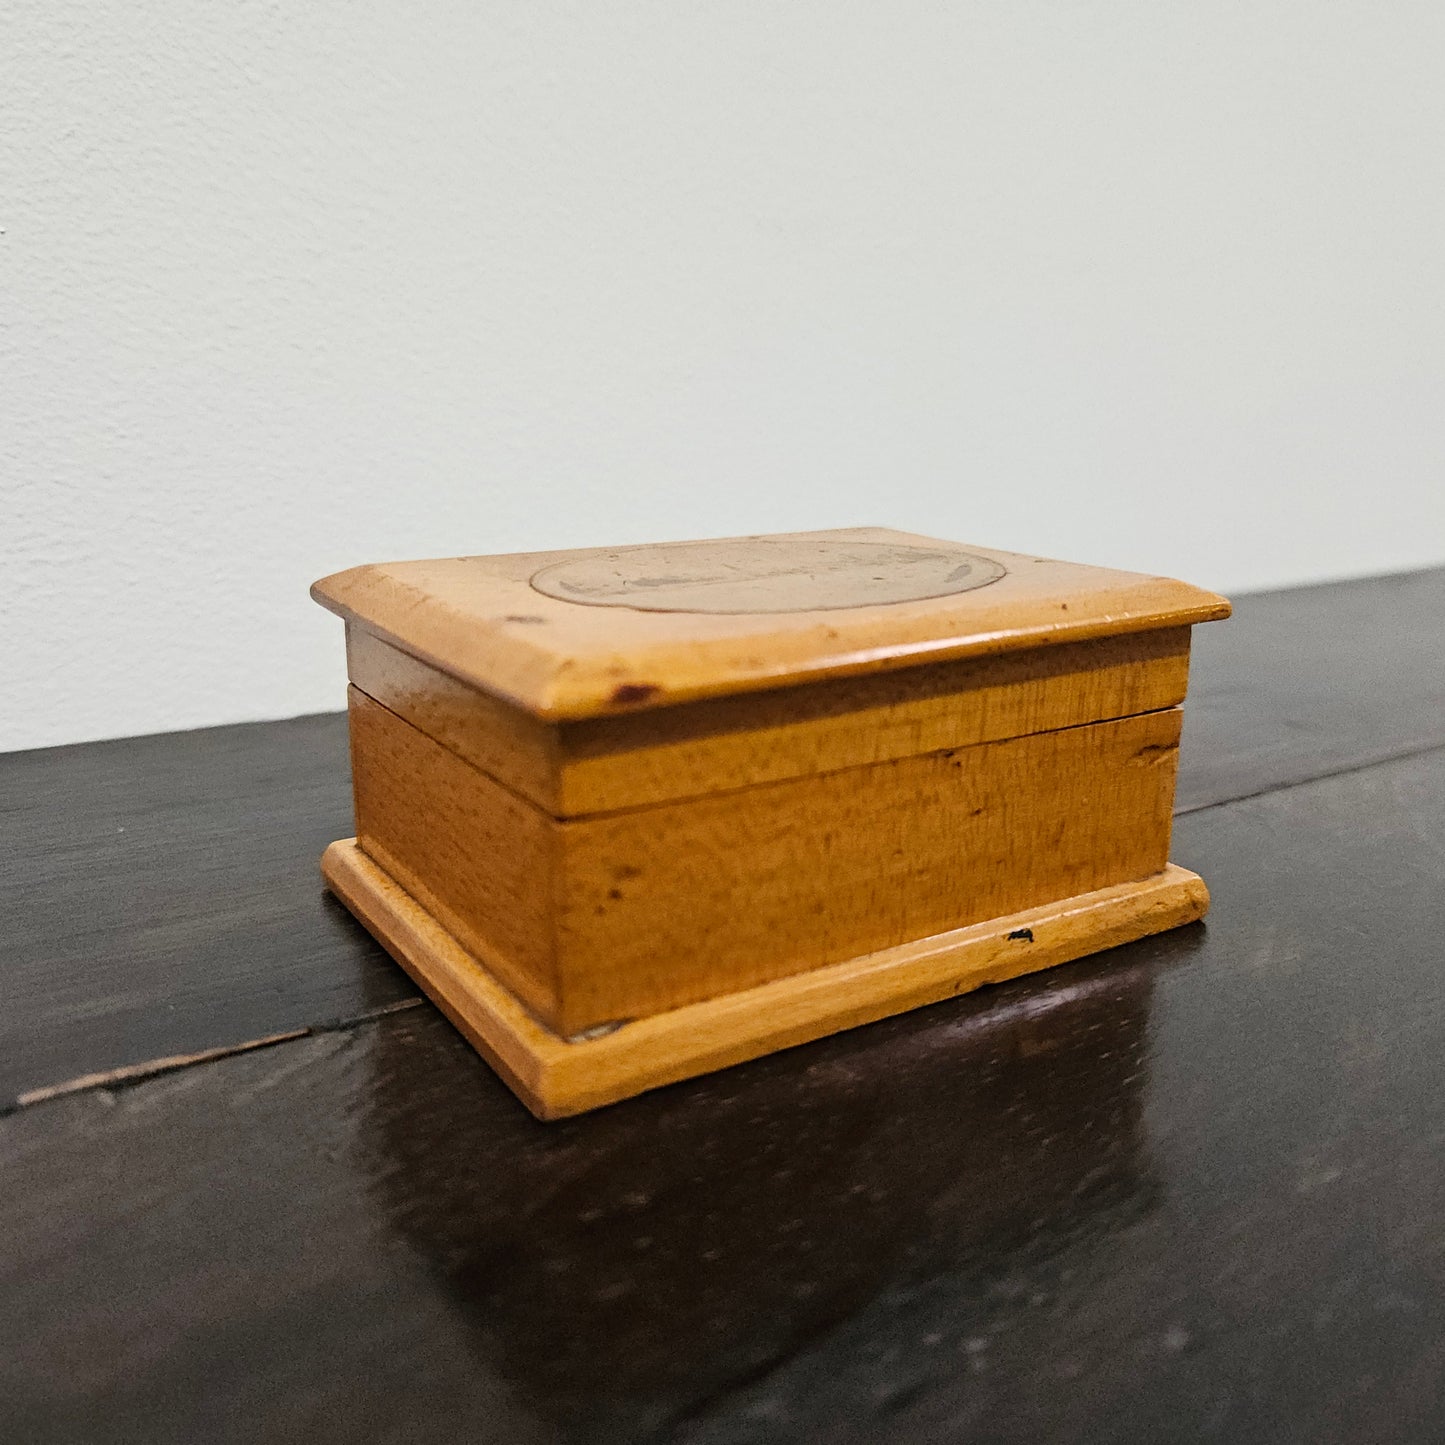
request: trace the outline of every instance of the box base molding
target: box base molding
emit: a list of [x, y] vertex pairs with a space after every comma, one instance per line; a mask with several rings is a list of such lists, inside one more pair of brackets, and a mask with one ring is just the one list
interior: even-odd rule
[[650, 1090], [1074, 959], [1200, 919], [1208, 909], [1209, 891], [1196, 873], [1171, 865], [1155, 875], [879, 951], [620, 1025], [608, 1032], [570, 1040], [551, 1032], [359, 847], [354, 838], [331, 843], [322, 858], [322, 873], [329, 888], [415, 981], [538, 1118], [551, 1119], [580, 1113]]

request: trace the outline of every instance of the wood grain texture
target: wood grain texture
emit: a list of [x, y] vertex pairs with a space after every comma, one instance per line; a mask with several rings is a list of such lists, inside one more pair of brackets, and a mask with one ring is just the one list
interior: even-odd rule
[[1252, 595], [1228, 627], [1199, 629], [1194, 638], [1194, 672], [1178, 799], [1182, 810], [1208, 805], [1445, 745], [1445, 568]]
[[1171, 866], [1154, 875], [859, 957], [637, 1020], [596, 1038], [569, 1041], [542, 1027], [487, 971], [351, 839], [329, 847], [321, 865], [328, 884], [540, 1119], [562, 1118], [811, 1040], [1199, 920], [1208, 909], [1208, 892], [1198, 875]]
[[540, 812], [353, 688], [352, 701], [357, 830], [363, 848], [562, 1035], [634, 1018], [1157, 872], [1166, 865], [1180, 723], [1178, 709], [860, 767], [676, 803], [560, 822]]
[[[0, 755], [0, 943], [6, 1005], [0, 1009], [0, 1107], [21, 1094], [99, 1072], [144, 1067], [149, 1060], [194, 1055], [357, 1016], [416, 997], [416, 989], [316, 879], [316, 859], [328, 842], [354, 833], [346, 755], [347, 717], [341, 714]], [[1246, 597], [1229, 627], [1203, 628], [1196, 637], [1178, 799], [1187, 810], [1445, 743], [1445, 569]]]
[[397, 649], [355, 623], [346, 624], [348, 678], [352, 686], [484, 772], [552, 814], [563, 813], [559, 731], [509, 702], [463, 683]]
[[449, 749], [555, 816], [571, 816], [689, 798], [800, 776], [1169, 708], [1183, 701], [1188, 681], [1190, 630], [1167, 629], [689, 703], [631, 714], [550, 725], [488, 693], [462, 683], [351, 624], [347, 627], [349, 673], [354, 686]]
[[0, 1110], [18, 1095], [82, 1076], [210, 1050], [366, 1013], [417, 996], [409, 980], [360, 937], [344, 909], [316, 879], [316, 857], [331, 840], [355, 832], [348, 775], [346, 714], [333, 715], [0, 755]]
[[[1006, 574], [976, 590], [909, 601], [779, 613], [714, 614], [646, 611], [565, 601], [533, 589], [529, 579], [544, 569], [606, 551], [455, 558], [364, 566], [320, 580], [311, 591], [317, 601], [459, 680], [554, 721], [633, 711], [704, 697], [730, 695], [822, 679], [888, 671], [928, 661], [992, 655], [1128, 632], [1180, 627], [1229, 615], [1225, 599], [1180, 582], [953, 544], [881, 528], [790, 534], [783, 540], [829, 547], [847, 543], [987, 558]], [[734, 539], [744, 559], [751, 544], [779, 539]]]
[[[1445, 750], [1182, 816], [1174, 856], [1208, 877], [1215, 904], [1207, 921], [667, 1088], [583, 1117], [539, 1126], [450, 1024], [429, 1006], [132, 1084], [65, 1097], [0, 1118], [0, 1411], [7, 1438], [31, 1444], [253, 1445], [256, 1440], [437, 1445], [472, 1439], [534, 1445], [782, 1445], [1159, 1445], [1163, 1441], [1433, 1445], [1439, 1436], [1440, 1199], [1445, 1196], [1445, 973], [1438, 964], [1445, 925]], [[343, 725], [329, 718], [0, 758], [6, 1001], [0, 1067], [92, 1071], [120, 1037], [167, 1054], [253, 1023], [264, 998], [299, 1022], [330, 1020], [347, 998], [410, 983], [316, 879], [313, 843], [347, 812]], [[1399, 675], [1362, 659], [1373, 694], [1348, 710], [1349, 667], [1325, 722], [1366, 728], [1388, 690], [1402, 722], [1417, 674], [1408, 651]], [[1251, 786], [1272, 679], [1202, 670], [1198, 681], [1261, 699], [1229, 737]], [[1336, 665], [1310, 636], [1334, 621], [1325, 603], [1276, 641]]]
[[1156, 873], [1166, 865], [1180, 723], [1178, 709], [1143, 716], [912, 757], [705, 798], [561, 824], [557, 951], [564, 1033], [640, 1016]]
[[559, 842], [556, 822], [446, 750], [354, 688], [350, 692], [352, 767], [358, 833], [367, 852], [545, 1019], [560, 1020], [564, 1009], [555, 938], [554, 902], [558, 886]]

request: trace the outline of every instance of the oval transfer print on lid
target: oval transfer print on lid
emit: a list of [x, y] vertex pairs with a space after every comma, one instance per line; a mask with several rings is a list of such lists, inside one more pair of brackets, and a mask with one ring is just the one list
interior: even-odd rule
[[532, 576], [531, 585], [546, 596], [586, 605], [630, 607], [636, 610], [728, 614], [810, 611], [897, 603], [945, 596], [982, 587], [1005, 575], [1006, 568], [992, 559], [960, 549], [886, 542], [788, 539], [733, 539], [619, 549], [550, 565]]

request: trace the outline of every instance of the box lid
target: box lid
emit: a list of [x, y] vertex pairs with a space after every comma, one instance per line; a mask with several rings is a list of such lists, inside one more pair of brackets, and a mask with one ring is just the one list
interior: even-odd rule
[[1223, 618], [1231, 609], [1224, 598], [1179, 581], [952, 543], [884, 528], [856, 528], [631, 547], [452, 558], [361, 566], [324, 578], [311, 588], [316, 601], [445, 672], [547, 719], [581, 718], [964, 657], [979, 656]]

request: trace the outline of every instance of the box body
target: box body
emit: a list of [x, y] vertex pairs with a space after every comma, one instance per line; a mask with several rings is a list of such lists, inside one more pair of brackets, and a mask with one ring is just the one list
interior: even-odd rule
[[[363, 570], [318, 584], [317, 595], [346, 616], [358, 864], [464, 961], [470, 960], [548, 1035], [585, 1049], [618, 1030], [640, 1042], [640, 1020], [686, 1020], [727, 1000], [749, 1000], [754, 1034], [766, 1002], [866, 959], [895, 960], [949, 938], [980, 940], [990, 925], [1087, 900], [1139, 895], [1129, 937], [1202, 913], [1206, 894], [1167, 863], [1191, 623], [1228, 611], [1222, 599], [1176, 584], [871, 531], [657, 549], [449, 561]], [[998, 934], [1026, 954], [1035, 932], [1026, 925]], [[472, 1006], [430, 989], [466, 1029]], [[557, 1108], [535, 1080], [528, 1103], [544, 1114]], [[428, 968], [388, 943], [429, 987]], [[1058, 958], [1036, 962], [1010, 960], [1001, 977]], [[623, 1080], [593, 1102], [636, 1090]]]
[[[496, 716], [505, 704], [474, 707], [422, 663], [409, 670], [405, 689], [388, 686], [395, 673], [376, 666], [377, 641], [353, 637], [350, 707], [358, 843], [556, 1032], [569, 1036], [1151, 874], [1167, 864], [1188, 639], [1177, 632], [1078, 646], [1049, 677], [1001, 683], [989, 662], [948, 666], [945, 680], [894, 674], [891, 703], [874, 693], [866, 717], [833, 710], [838, 699], [814, 698], [820, 716], [763, 723], [755, 703], [733, 711], [730, 730], [714, 734], [684, 706], [666, 715], [666, 737], [639, 737], [639, 716], [572, 726]], [[927, 711], [944, 746], [902, 751], [924, 728], [917, 715]], [[1050, 728], [999, 737], [1026, 715]], [[1105, 700], [1118, 711], [1112, 719], [1084, 722]], [[983, 699], [997, 687], [1002, 705], [990, 713]], [[535, 796], [575, 810], [549, 813]], [[833, 766], [796, 771], [823, 757]]]

